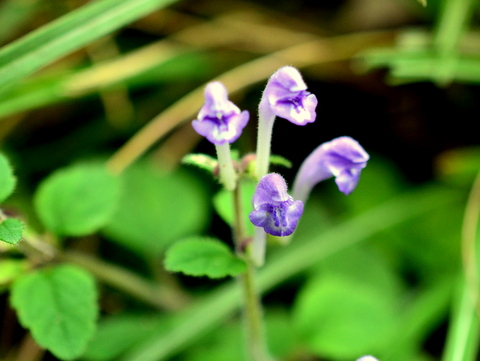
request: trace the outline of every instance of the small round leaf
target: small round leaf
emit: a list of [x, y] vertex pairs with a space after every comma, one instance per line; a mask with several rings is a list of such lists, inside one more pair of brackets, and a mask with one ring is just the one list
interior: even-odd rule
[[244, 261], [234, 255], [227, 245], [215, 239], [203, 238], [197, 237], [179, 241], [167, 250], [165, 262], [165, 266], [168, 271], [181, 272], [188, 275], [197, 276], [206, 276], [212, 278], [220, 278], [228, 276], [235, 276], [245, 271], [246, 265]]
[[199, 181], [188, 172], [180, 171], [168, 173], [154, 167], [150, 163], [140, 162], [131, 166], [121, 175], [123, 190], [119, 206], [103, 231], [111, 240], [142, 255], [152, 256], [161, 254], [169, 245], [178, 240], [201, 232], [208, 223], [210, 211], [210, 205], [205, 189]]
[[45, 269], [19, 277], [13, 284], [11, 298], [12, 305], [17, 311], [21, 324], [30, 330], [37, 343], [46, 348], [59, 358], [69, 360], [79, 357], [84, 351], [95, 330], [98, 311], [97, 296], [94, 279], [90, 274], [79, 268], [69, 265], [63, 265], [48, 269]]
[[392, 302], [391, 298], [384, 298], [381, 290], [338, 275], [325, 275], [319, 279], [309, 283], [302, 291], [295, 305], [294, 316], [297, 331], [301, 339], [315, 355], [331, 359], [354, 359], [359, 355], [377, 353], [391, 336], [397, 325], [398, 313], [397, 305]]
[[104, 166], [100, 164], [79, 164], [56, 172], [42, 182], [35, 196], [35, 206], [40, 217], [47, 229], [56, 234], [78, 236], [90, 234], [102, 227], [109, 221], [115, 210], [120, 196], [120, 179], [108, 173]]
[[24, 229], [24, 224], [18, 219], [11, 218], [3, 221], [0, 225], [0, 240], [11, 244], [15, 244], [19, 242], [22, 237], [22, 233]]

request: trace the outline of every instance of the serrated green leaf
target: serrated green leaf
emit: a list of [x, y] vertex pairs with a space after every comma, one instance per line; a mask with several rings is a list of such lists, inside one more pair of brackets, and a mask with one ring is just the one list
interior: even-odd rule
[[188, 165], [193, 165], [213, 173], [214, 170], [218, 163], [217, 159], [205, 154], [188, 154], [182, 158], [182, 163]]
[[9, 218], [0, 223], [0, 240], [6, 242], [10, 244], [15, 244], [20, 241], [22, 237], [22, 233], [25, 227], [23, 223], [19, 219]]
[[13, 171], [6, 157], [2, 154], [0, 154], [0, 202], [2, 202], [13, 192], [16, 183], [16, 179], [13, 174]]
[[97, 297], [94, 279], [90, 274], [79, 268], [69, 265], [62, 265], [53, 268], [41, 270], [18, 278], [13, 284], [11, 298], [12, 305], [17, 311], [21, 324], [30, 330], [33, 337], [39, 345], [46, 348], [59, 358], [66, 360], [70, 360], [78, 357], [83, 353], [87, 343], [93, 335], [95, 330], [95, 322], [98, 314]]
[[188, 173], [183, 171], [166, 174], [146, 163], [138, 163], [126, 170], [121, 176], [124, 188], [118, 209], [104, 230], [107, 236], [116, 242], [143, 255], [157, 255], [174, 241], [187, 236], [201, 232], [206, 226], [209, 216], [209, 202], [202, 186], [198, 181]]
[[[234, 206], [231, 192], [223, 189], [214, 196], [213, 201], [214, 207], [216, 211], [225, 222], [232, 227], [234, 223]], [[253, 181], [245, 179], [241, 183], [241, 198], [243, 214], [243, 221], [246, 226], [247, 232], [249, 234], [253, 234], [254, 230], [254, 226], [250, 221], [248, 215], [253, 210], [252, 201], [253, 195], [255, 191], [256, 185]]]
[[234, 255], [227, 245], [218, 240], [209, 238], [194, 237], [176, 243], [166, 251], [165, 266], [168, 271], [181, 272], [188, 275], [197, 276], [207, 276], [211, 278], [220, 278], [228, 276], [235, 276], [245, 271], [246, 266], [244, 261]]
[[326, 275], [308, 284], [299, 296], [295, 306], [294, 315], [295, 325], [300, 338], [314, 354], [331, 359], [352, 359], [363, 354], [378, 353], [384, 343], [389, 340], [398, 323], [398, 308], [392, 303], [390, 298], [385, 299], [381, 291], [341, 276]]
[[56, 234], [78, 236], [93, 233], [106, 224], [114, 213], [120, 197], [120, 179], [108, 173], [104, 166], [100, 164], [78, 164], [56, 172], [43, 181], [35, 195], [35, 207], [46, 228]]

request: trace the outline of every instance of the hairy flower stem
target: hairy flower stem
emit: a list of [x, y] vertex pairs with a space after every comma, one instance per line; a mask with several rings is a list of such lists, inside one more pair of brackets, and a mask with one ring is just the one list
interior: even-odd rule
[[265, 361], [270, 360], [267, 350], [266, 345], [264, 329], [262, 309], [260, 301], [257, 292], [255, 282], [255, 268], [251, 261], [247, 259], [247, 270], [240, 278], [243, 287], [244, 301], [244, 322], [246, 330], [246, 337], [248, 349], [248, 356], [250, 361]]
[[220, 174], [220, 180], [227, 190], [232, 191], [236, 188], [236, 175], [232, 160], [230, 149], [230, 143], [225, 143], [221, 145], [215, 145], [218, 159], [219, 170]]
[[[245, 258], [247, 269], [245, 273], [239, 276], [238, 280], [242, 289], [244, 302], [243, 313], [244, 322], [248, 355], [250, 361], [270, 361], [271, 359], [268, 355], [266, 344], [264, 329], [262, 308], [255, 282], [255, 267], [248, 254]], [[243, 254], [243, 250], [248, 237], [245, 233], [245, 226], [243, 220], [243, 211], [241, 193], [241, 185], [240, 181], [233, 193], [234, 208], [235, 216], [234, 218], [235, 222], [233, 229], [235, 245], [238, 253]]]
[[275, 117], [270, 108], [266, 99], [262, 97], [259, 107], [259, 117], [257, 138], [256, 159], [256, 175], [258, 180], [268, 173], [272, 134]]
[[266, 246], [266, 242], [267, 234], [262, 227], [255, 227], [255, 229], [252, 241], [250, 252], [250, 256], [255, 266], [260, 267], [264, 265]]

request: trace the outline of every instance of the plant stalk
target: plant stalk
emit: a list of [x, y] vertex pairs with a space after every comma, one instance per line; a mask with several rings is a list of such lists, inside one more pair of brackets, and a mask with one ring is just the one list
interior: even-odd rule
[[248, 356], [250, 361], [265, 361], [270, 360], [267, 351], [264, 328], [262, 307], [257, 292], [255, 281], [255, 268], [251, 261], [247, 259], [247, 270], [240, 278], [243, 287], [244, 301], [244, 322], [246, 330], [246, 339], [248, 347]]
[[233, 229], [233, 234], [237, 252], [241, 256], [245, 259], [247, 266], [246, 272], [238, 277], [243, 295], [243, 311], [248, 359], [251, 361], [266, 361], [270, 360], [267, 350], [264, 330], [263, 315], [262, 308], [255, 280], [255, 267], [253, 261], [245, 251], [245, 246], [249, 240], [245, 232], [245, 227], [242, 215], [243, 211], [241, 193], [241, 183], [239, 182], [233, 193], [235, 218], [235, 223]]
[[256, 162], [256, 174], [258, 180], [268, 173], [271, 148], [271, 142], [273, 127], [275, 116], [270, 109], [266, 99], [262, 98], [259, 107], [259, 115], [257, 139]]
[[230, 143], [225, 143], [221, 145], [215, 145], [218, 159], [218, 163], [220, 175], [220, 180], [227, 190], [232, 191], [236, 188], [236, 178], [237, 178], [232, 159], [230, 149]]

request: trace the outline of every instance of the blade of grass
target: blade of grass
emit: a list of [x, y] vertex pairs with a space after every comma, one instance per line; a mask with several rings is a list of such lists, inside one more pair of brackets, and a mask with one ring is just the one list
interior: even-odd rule
[[459, 44], [461, 37], [470, 23], [470, 21], [476, 2], [475, 0], [443, 0], [439, 20], [434, 33], [433, 42], [434, 48], [442, 55], [452, 55], [456, 50]]
[[453, 306], [452, 319], [447, 337], [446, 347], [441, 361], [473, 361], [477, 359], [476, 357], [478, 349], [479, 321], [476, 311], [474, 301], [471, 296], [468, 286], [463, 277], [458, 285]]
[[[257, 281], [259, 289], [263, 292], [268, 291], [282, 282], [314, 265], [326, 257], [345, 248], [366, 240], [371, 236], [381, 231], [394, 226], [408, 219], [425, 213], [438, 207], [448, 206], [459, 199], [458, 193], [447, 192], [434, 188], [402, 195], [380, 206], [376, 207], [337, 226], [332, 228], [319, 236], [293, 242], [290, 246], [277, 253], [259, 273]], [[232, 282], [214, 292], [180, 314], [175, 327], [158, 335], [149, 338], [124, 357], [121, 361], [154, 361], [163, 360], [182, 350], [199, 337], [233, 314], [240, 306], [241, 300], [240, 291], [236, 283]]]
[[[194, 60], [198, 64], [205, 61], [205, 56], [200, 59], [192, 53], [192, 60], [187, 60], [188, 54], [183, 58], [180, 56], [186, 52], [181, 46], [172, 46], [167, 42], [159, 42], [142, 48], [119, 58], [84, 69], [62, 74], [45, 76], [38, 76], [27, 80], [20, 86], [16, 87], [0, 100], [0, 119], [20, 112], [32, 110], [46, 105], [58, 103], [81, 97], [119, 85], [139, 87], [154, 82], [173, 81], [177, 78], [191, 75], [186, 73]], [[152, 70], [157, 69], [153, 75], [143, 81], [138, 82], [135, 78]]]
[[0, 93], [6, 90], [15, 83], [37, 70], [69, 53], [82, 47], [93, 41], [118, 29], [125, 25], [138, 19], [153, 11], [175, 2], [177, 0], [102, 0], [92, 2], [66, 15], [12, 43], [0, 50]]
[[26, 23], [39, 8], [39, 0], [5, 0], [0, 6], [0, 24], [3, 24], [0, 28], [0, 43], [4, 43], [9, 37], [15, 34], [15, 32], [21, 30], [22, 26]]

